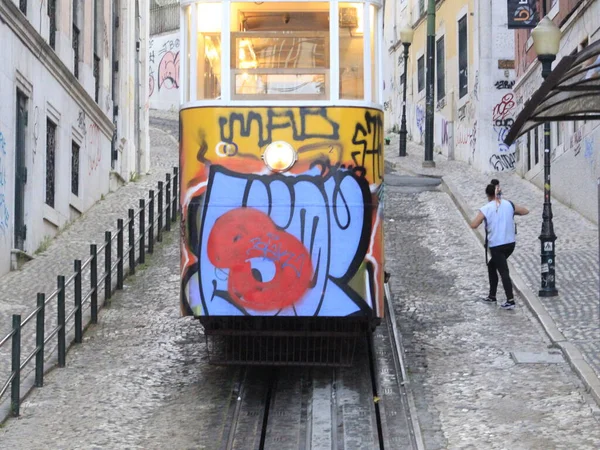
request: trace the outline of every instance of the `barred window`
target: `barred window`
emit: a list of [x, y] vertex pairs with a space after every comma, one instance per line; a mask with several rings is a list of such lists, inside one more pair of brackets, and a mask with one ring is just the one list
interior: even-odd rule
[[24, 15], [28, 14], [27, 13], [27, 0], [20, 0], [19, 3], [19, 8]]
[[80, 146], [76, 142], [72, 142], [71, 168], [71, 191], [75, 196], [79, 196], [79, 168]]
[[57, 125], [47, 118], [46, 137], [46, 204], [54, 208], [55, 204], [55, 169], [56, 147], [56, 133]]
[[48, 0], [48, 5], [49, 27], [49, 44], [53, 50], [55, 48], [55, 43], [57, 27], [56, 26], [56, 0]]

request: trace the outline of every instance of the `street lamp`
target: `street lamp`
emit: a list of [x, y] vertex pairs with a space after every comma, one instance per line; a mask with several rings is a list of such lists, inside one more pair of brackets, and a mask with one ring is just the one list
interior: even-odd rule
[[[555, 244], [556, 236], [553, 229], [551, 201], [551, 185], [550, 168], [551, 164], [550, 145], [550, 124], [547, 120], [544, 124], [544, 197], [542, 229], [539, 238], [541, 242], [541, 288], [539, 292], [539, 297], [551, 297], [559, 294], [555, 286]], [[559, 50], [561, 35], [561, 31], [548, 17], [544, 17], [532, 32], [533, 45], [539, 60], [542, 65], [542, 76], [544, 80], [548, 77], [552, 70], [552, 64]]]
[[414, 31], [410, 25], [405, 24], [400, 30], [400, 38], [404, 48], [404, 74], [403, 93], [402, 114], [400, 132], [399, 156], [402, 157], [406, 156], [407, 135], [406, 116], [406, 105], [407, 83], [407, 62], [409, 54], [409, 48], [412, 42]]

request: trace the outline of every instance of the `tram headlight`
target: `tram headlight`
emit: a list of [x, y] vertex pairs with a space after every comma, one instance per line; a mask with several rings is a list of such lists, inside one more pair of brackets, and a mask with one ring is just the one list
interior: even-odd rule
[[292, 145], [284, 141], [275, 141], [267, 146], [262, 156], [264, 162], [269, 169], [274, 172], [284, 172], [290, 169], [294, 165], [298, 158], [297, 153]]

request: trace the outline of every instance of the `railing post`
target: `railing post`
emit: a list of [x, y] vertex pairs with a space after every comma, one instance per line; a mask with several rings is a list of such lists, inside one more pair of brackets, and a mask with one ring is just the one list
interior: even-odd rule
[[149, 224], [148, 250], [148, 253], [151, 254], [153, 253], [154, 243], [154, 190], [149, 190], [149, 216], [148, 220]]
[[12, 415], [16, 417], [19, 416], [20, 404], [20, 375], [21, 331], [21, 315], [12, 314], [12, 321], [13, 334], [12, 341], [12, 368], [13, 379], [11, 385], [11, 407]]
[[166, 191], [166, 196], [165, 200], [166, 204], [166, 215], [165, 219], [166, 231], [171, 231], [171, 176], [168, 172], [166, 175], [166, 181], [165, 185]]
[[128, 242], [129, 248], [128, 252], [129, 258], [129, 269], [130, 275], [135, 275], [135, 226], [134, 222], [135, 218], [135, 213], [134, 209], [129, 209], [128, 212], [129, 219], [128, 226]]
[[145, 200], [140, 198], [139, 203], [140, 210], [139, 219], [139, 254], [140, 252], [139, 259], [139, 263], [144, 265], [145, 261], [145, 241], [146, 237], [145, 230]]
[[66, 363], [66, 340], [65, 317], [65, 277], [61, 275], [57, 277], [58, 296], [57, 299], [57, 316], [58, 336], [58, 367], [65, 367]]
[[123, 270], [124, 258], [124, 224], [123, 219], [118, 219], [117, 222], [118, 231], [117, 240], [117, 259], [118, 257], [117, 266], [117, 289], [122, 290], [123, 288], [124, 268]]
[[164, 184], [161, 180], [158, 183], [158, 214], [157, 237], [157, 241], [160, 242], [162, 241], [163, 215], [163, 194]]
[[44, 350], [45, 328], [45, 293], [37, 293], [37, 304], [38, 312], [36, 316], [36, 351], [35, 384], [36, 387], [43, 387], [44, 363]]
[[104, 297], [105, 301], [104, 304], [107, 305], [111, 297], [112, 279], [111, 275], [112, 257], [112, 235], [111, 231], [106, 231], [105, 234], [105, 293]]
[[174, 166], [173, 171], [173, 179], [172, 202], [172, 220], [174, 223], [177, 219], [178, 206], [178, 168]]
[[90, 263], [90, 272], [91, 298], [90, 302], [91, 316], [91, 323], [96, 325], [97, 321], [97, 316], [98, 306], [97, 308], [98, 290], [97, 265], [98, 265], [97, 254], [97, 248], [96, 244], [91, 244], [90, 247], [91, 262]]
[[74, 317], [75, 323], [75, 343], [82, 343], [82, 287], [81, 260], [75, 260], [74, 263], [75, 276], [74, 283], [74, 301], [75, 313]]

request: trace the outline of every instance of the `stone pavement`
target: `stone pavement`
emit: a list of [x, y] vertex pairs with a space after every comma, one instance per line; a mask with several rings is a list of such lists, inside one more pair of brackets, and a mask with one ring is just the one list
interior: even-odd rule
[[[395, 135], [386, 149], [386, 161], [392, 164], [399, 173], [441, 176], [446, 190], [451, 196], [467, 220], [474, 218], [477, 209], [486, 203], [484, 188], [493, 177], [500, 180], [504, 197], [531, 210], [529, 215], [516, 218], [518, 229], [516, 250], [509, 260], [512, 278], [516, 287], [522, 294], [553, 342], [561, 348], [574, 369], [580, 376], [596, 400], [600, 404], [600, 333], [598, 279], [599, 270], [598, 257], [598, 227], [575, 211], [556, 200], [552, 201], [555, 232], [558, 237], [556, 244], [556, 286], [560, 295], [552, 298], [539, 298], [538, 293], [541, 284], [540, 265], [540, 242], [538, 238], [542, 221], [543, 191], [514, 173], [482, 174], [464, 162], [450, 161], [438, 154], [434, 154], [435, 168], [422, 168], [424, 151], [422, 146], [409, 142], [406, 157], [398, 157], [398, 139]], [[484, 279], [481, 294], [486, 295], [487, 279]], [[484, 250], [472, 256], [484, 260]], [[481, 226], [477, 233], [483, 243], [483, 231]], [[499, 296], [504, 294], [500, 285]]]
[[[390, 271], [394, 306], [407, 357], [407, 366], [426, 449], [544, 450], [553, 449], [600, 449], [599, 410], [575, 375], [526, 307], [507, 312], [475, 300], [487, 273], [481, 259], [472, 257], [481, 247], [448, 196], [438, 188], [423, 193], [390, 184], [386, 189], [386, 269]], [[147, 268], [126, 279], [125, 288], [114, 296], [110, 307], [102, 310], [98, 324], [85, 333], [83, 345], [75, 345], [68, 354], [66, 368], [54, 370], [46, 376], [44, 388], [35, 389], [22, 405], [20, 418], [8, 420], [0, 430], [0, 449], [222, 449], [233, 392], [240, 395], [237, 368], [208, 365], [205, 342], [199, 321], [179, 317], [179, 249], [177, 233], [169, 233], [148, 261]], [[560, 361], [554, 364], [519, 364], [510, 356], [513, 351], [554, 352]], [[342, 388], [338, 376], [328, 397], [335, 403], [344, 394], [358, 399], [361, 391]], [[278, 414], [275, 406], [269, 413], [288, 433], [299, 416]], [[313, 434], [339, 431], [341, 421], [331, 425], [325, 420], [310, 430]], [[345, 414], [361, 417], [363, 409], [353, 408], [351, 400], [336, 412], [338, 420]], [[249, 409], [247, 416], [238, 407], [242, 427], [251, 426], [258, 411]], [[339, 439], [336, 450], [373, 449], [372, 445], [352, 445]], [[293, 449], [283, 440], [276, 445], [264, 445], [268, 450]], [[288, 378], [290, 396], [303, 371], [299, 369], [297, 378]], [[330, 405], [312, 400], [313, 408], [329, 409]], [[245, 441], [232, 448], [244, 450], [251, 448]], [[274, 405], [288, 398], [274, 396]]]
[[[178, 166], [177, 113], [169, 115], [175, 125], [165, 131], [150, 128], [150, 136], [152, 144], [151, 167], [149, 173], [115, 191], [107, 195], [78, 219], [63, 229], [46, 250], [24, 265], [21, 270], [10, 272], [0, 277], [0, 340], [11, 331], [11, 314], [21, 314], [23, 319], [36, 308], [36, 294], [43, 291], [48, 297], [56, 288], [57, 282], [56, 277], [61, 274], [68, 278], [73, 272], [73, 261], [77, 259], [86, 260], [89, 256], [89, 244], [96, 243], [100, 246], [104, 241], [104, 232], [110, 230], [116, 231], [117, 219], [127, 219], [129, 208], [139, 208], [139, 198], [148, 198], [148, 191], [153, 188], [156, 192], [158, 181], [164, 181], [166, 173], [172, 173], [173, 167]], [[10, 374], [10, 341], [0, 351], [0, 387]], [[22, 359], [34, 348], [35, 320], [23, 329], [23, 342]], [[56, 314], [50, 304], [46, 313], [46, 333], [56, 326]], [[67, 315], [72, 308], [72, 289], [67, 289]], [[99, 274], [103, 273], [103, 255], [98, 262]], [[84, 272], [84, 294], [89, 285]], [[31, 363], [25, 375], [34, 367]]]

